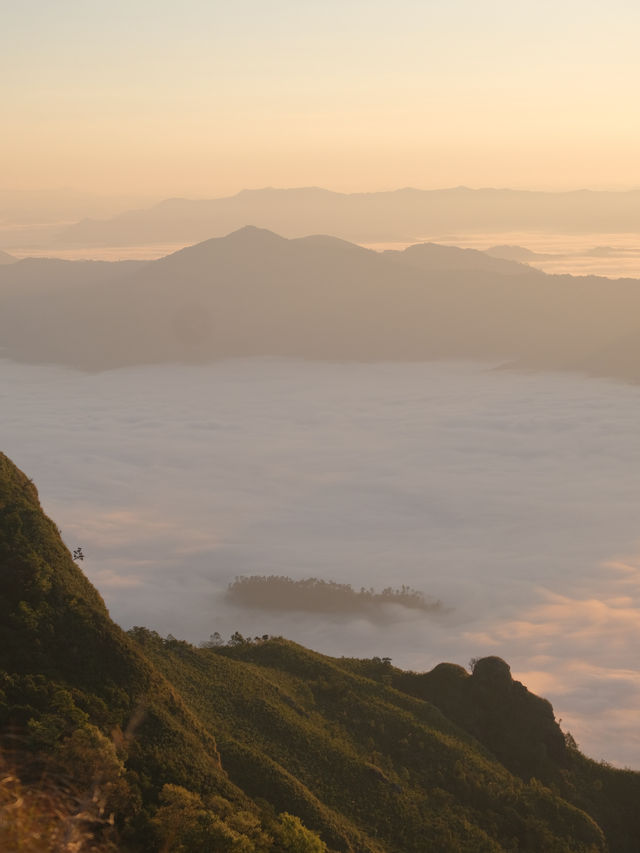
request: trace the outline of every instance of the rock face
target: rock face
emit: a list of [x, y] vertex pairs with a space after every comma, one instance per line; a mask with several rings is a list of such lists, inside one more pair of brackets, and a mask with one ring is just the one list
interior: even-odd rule
[[505, 687], [511, 684], [512, 680], [510, 667], [504, 660], [496, 656], [488, 656], [477, 660], [473, 668], [473, 677], [480, 683], [486, 683], [497, 686]]
[[460, 666], [444, 663], [437, 666], [430, 672], [420, 675], [394, 671], [391, 682], [401, 690], [432, 702], [446, 715], [484, 744], [510, 770], [523, 778], [535, 777], [550, 782], [555, 779], [559, 769], [566, 766], [570, 759], [565, 742], [565, 737], [555, 719], [552, 706], [548, 701], [529, 692], [525, 686], [512, 678], [509, 665], [500, 657], [490, 656], [474, 661], [471, 675]]

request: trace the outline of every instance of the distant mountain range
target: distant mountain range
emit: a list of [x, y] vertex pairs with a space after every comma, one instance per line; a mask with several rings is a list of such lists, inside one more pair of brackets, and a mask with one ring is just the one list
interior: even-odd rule
[[275, 231], [288, 237], [297, 237], [312, 233], [329, 233], [354, 242], [369, 243], [388, 241], [416, 242], [428, 236], [473, 232], [529, 230], [576, 232], [617, 232], [636, 231], [640, 220], [640, 190], [621, 192], [580, 191], [572, 192], [539, 192], [504, 189], [471, 189], [464, 187], [426, 191], [409, 188], [388, 192], [343, 194], [312, 187], [308, 188], [245, 190], [233, 196], [213, 199], [168, 199], [147, 209], [131, 210], [107, 219], [86, 219], [59, 230], [56, 240], [59, 246], [118, 246], [160, 243], [190, 243], [225, 234], [249, 223]]
[[565, 255], [557, 253], [539, 253], [525, 247], [514, 245], [497, 245], [484, 250], [485, 253], [493, 257], [521, 262], [524, 262], [554, 258], [561, 258]]
[[507, 362], [524, 368], [576, 370], [640, 381], [640, 284], [637, 280], [547, 275], [515, 261], [491, 257], [484, 253], [423, 243], [398, 252], [375, 252], [333, 237], [317, 236], [288, 240], [262, 228], [246, 227], [225, 237], [211, 239], [152, 262], [78, 262], [28, 259], [0, 267], [0, 346], [5, 357], [34, 362], [55, 362], [93, 371], [127, 365], [175, 362], [200, 363], [233, 356], [276, 356], [336, 360], [421, 360], [437, 358], [472, 358]]
[[0, 223], [5, 222], [15, 224], [33, 225], [47, 223], [69, 223], [86, 216], [95, 217], [107, 217], [112, 216], [131, 206], [149, 202], [149, 197], [133, 193], [109, 195], [69, 188], [30, 190], [14, 190], [3, 187], [0, 191]]
[[513, 679], [507, 664], [495, 656], [474, 661], [472, 672], [446, 662], [425, 673], [401, 672], [388, 658], [332, 659], [280, 638], [232, 636], [226, 645], [215, 635], [199, 648], [138, 626], [126, 634], [112, 622], [102, 600], [62, 542], [55, 524], [42, 513], [35, 485], [0, 452], [0, 769], [0, 846], [2, 850], [154, 851], [235, 851], [249, 853], [495, 853], [506, 851], [574, 853], [636, 853], [640, 836], [640, 774], [588, 760], [558, 725], [550, 704]]

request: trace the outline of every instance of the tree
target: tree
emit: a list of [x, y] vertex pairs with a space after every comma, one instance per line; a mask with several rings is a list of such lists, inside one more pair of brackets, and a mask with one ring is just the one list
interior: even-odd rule
[[222, 637], [218, 631], [216, 631], [210, 635], [208, 640], [202, 642], [200, 645], [201, 648], [215, 648], [223, 646], [224, 644]]
[[280, 825], [276, 833], [278, 844], [278, 849], [284, 853], [326, 853], [327, 849], [326, 844], [313, 832], [305, 827], [298, 817], [285, 812], [280, 815]]

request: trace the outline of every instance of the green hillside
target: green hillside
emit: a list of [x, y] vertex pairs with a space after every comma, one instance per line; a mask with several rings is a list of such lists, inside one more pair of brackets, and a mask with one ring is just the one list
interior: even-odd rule
[[477, 661], [472, 675], [449, 663], [425, 674], [405, 673], [380, 660], [331, 659], [278, 637], [249, 640], [236, 634], [228, 644], [199, 648], [139, 627], [126, 634], [111, 621], [103, 602], [62, 543], [56, 526], [42, 513], [34, 484], [0, 453], [0, 772], [0, 849], [67, 850], [55, 834], [76, 831], [76, 850], [180, 851], [406, 853], [432, 851], [638, 851], [640, 832], [634, 806], [640, 794], [640, 774], [608, 768], [584, 758], [558, 728], [550, 705], [512, 680], [507, 665], [495, 657]]

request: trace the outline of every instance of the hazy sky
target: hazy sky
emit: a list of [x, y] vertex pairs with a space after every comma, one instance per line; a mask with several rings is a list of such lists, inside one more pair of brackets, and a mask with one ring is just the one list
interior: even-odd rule
[[247, 187], [317, 185], [344, 191], [456, 185], [543, 188], [625, 188], [640, 185], [640, 114], [636, 108], [639, 65], [640, 5], [630, 0], [518, 0], [394, 0], [233, 0], [134, 0], [9, 0], [3, 7], [0, 47], [3, 117], [0, 151], [5, 188], [75, 187], [111, 192], [222, 195]]

